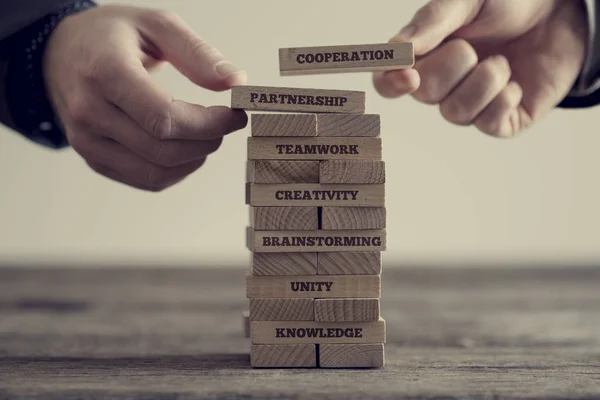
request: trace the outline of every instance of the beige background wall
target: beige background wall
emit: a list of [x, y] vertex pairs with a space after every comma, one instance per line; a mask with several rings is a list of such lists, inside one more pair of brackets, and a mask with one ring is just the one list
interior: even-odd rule
[[[472, 128], [458, 128], [445, 123], [436, 109], [408, 99], [389, 101], [376, 96], [368, 74], [282, 78], [278, 74], [278, 47], [384, 42], [406, 22], [423, 1], [412, 0], [369, 2], [340, 0], [266, 1], [129, 0], [124, 3], [171, 9], [181, 14], [193, 29], [249, 72], [249, 84], [363, 90], [367, 92], [367, 112], [381, 114], [383, 123], [384, 155], [388, 169], [388, 251], [385, 256], [386, 264], [418, 262], [458, 265], [464, 262], [504, 263], [535, 262], [582, 263], [600, 260], [600, 137], [599, 133], [600, 109], [581, 111], [555, 111], [518, 140], [500, 141], [486, 137]], [[53, 152], [28, 142], [0, 127], [0, 263], [112, 264], [167, 265], [230, 265], [246, 263], [249, 254], [243, 244], [248, 212], [244, 200], [245, 141], [250, 128], [226, 138], [223, 146], [201, 170], [176, 187], [159, 194], [140, 192], [110, 181], [92, 172], [73, 151]], [[229, 104], [229, 92], [215, 94], [195, 87], [168, 67], [156, 77], [178, 97], [204, 104]]]

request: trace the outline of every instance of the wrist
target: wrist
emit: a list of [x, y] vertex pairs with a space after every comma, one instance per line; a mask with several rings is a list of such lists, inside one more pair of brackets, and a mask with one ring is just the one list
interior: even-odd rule
[[92, 0], [76, 0], [64, 6], [31, 25], [20, 33], [18, 43], [9, 62], [7, 78], [7, 85], [10, 113], [19, 131], [31, 140], [49, 147], [60, 148], [68, 145], [60, 122], [55, 113], [47, 92], [44, 78], [43, 67], [44, 54], [48, 40], [59, 23], [67, 17], [76, 13], [81, 12], [96, 6]]

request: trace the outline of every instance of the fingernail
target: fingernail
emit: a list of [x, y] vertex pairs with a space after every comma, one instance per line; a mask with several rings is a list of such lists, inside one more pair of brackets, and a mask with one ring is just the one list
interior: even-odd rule
[[409, 41], [415, 33], [416, 31], [416, 26], [412, 24], [405, 26], [397, 35], [396, 34], [392, 40], [393, 41]]
[[238, 74], [243, 72], [243, 70], [229, 62], [230, 61], [219, 61], [215, 66], [217, 73], [223, 77], [227, 77], [233, 75]]

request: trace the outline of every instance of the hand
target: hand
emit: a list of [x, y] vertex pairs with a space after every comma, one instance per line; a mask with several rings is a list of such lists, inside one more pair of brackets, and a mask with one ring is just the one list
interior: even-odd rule
[[208, 155], [217, 150], [224, 136], [247, 125], [247, 113], [223, 107], [206, 107], [177, 100], [157, 86], [148, 73], [162, 61], [169, 62], [195, 84], [212, 91], [222, 91], [246, 82], [246, 74], [227, 61], [219, 51], [198, 37], [176, 16], [168, 12], [120, 6], [102, 6], [69, 17], [59, 24], [49, 41], [44, 60], [44, 76], [52, 104], [64, 127], [70, 144], [95, 171], [109, 178], [143, 190], [160, 191], [182, 180], [201, 166]]
[[414, 98], [422, 103], [439, 105], [442, 117], [455, 124], [465, 126], [473, 124], [481, 131], [496, 137], [511, 137], [524, 130], [558, 104], [567, 95], [581, 70], [585, 59], [587, 35], [587, 21], [584, 2], [578, 0], [432, 0], [417, 12], [410, 23], [389, 41], [409, 41], [414, 43], [416, 62], [413, 69], [376, 73], [374, 79], [375, 88], [383, 97], [394, 98], [411, 93]]

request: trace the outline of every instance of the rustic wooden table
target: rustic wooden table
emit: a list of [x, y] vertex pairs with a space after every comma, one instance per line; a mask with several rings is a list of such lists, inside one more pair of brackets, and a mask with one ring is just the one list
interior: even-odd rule
[[386, 368], [379, 370], [256, 370], [249, 368], [249, 343], [243, 336], [241, 312], [245, 305], [244, 270], [34, 270], [0, 269], [0, 398], [53, 399], [303, 399], [488, 399], [585, 399], [600, 398], [600, 269], [567, 268], [548, 270], [525, 269], [383, 269], [382, 314], [387, 321]]

